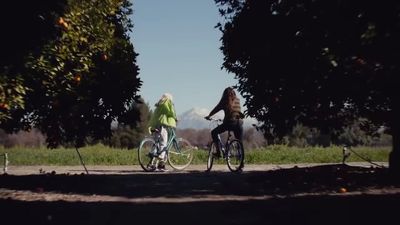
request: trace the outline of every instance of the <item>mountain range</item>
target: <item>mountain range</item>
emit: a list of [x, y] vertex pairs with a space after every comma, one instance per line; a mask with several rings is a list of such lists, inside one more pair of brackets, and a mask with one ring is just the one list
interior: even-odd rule
[[[193, 108], [177, 116], [179, 117], [178, 118], [178, 122], [177, 127], [179, 129], [211, 129], [215, 127], [217, 126], [212, 122], [205, 119], [203, 118], [209, 114], [210, 110], [203, 108]], [[251, 118], [245, 117], [243, 127], [246, 128], [252, 127], [252, 124], [257, 124], [257, 121], [253, 118]], [[218, 119], [223, 119], [225, 113], [221, 110], [212, 117]]]

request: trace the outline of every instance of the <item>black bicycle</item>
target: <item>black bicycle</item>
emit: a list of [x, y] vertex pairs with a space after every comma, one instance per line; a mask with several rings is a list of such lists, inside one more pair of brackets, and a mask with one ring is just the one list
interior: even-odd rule
[[[225, 160], [230, 171], [235, 172], [242, 172], [244, 165], [244, 150], [242, 142], [234, 137], [231, 130], [228, 130], [228, 135], [224, 144], [222, 141], [220, 135], [218, 135], [219, 144], [221, 152], [221, 156]], [[216, 143], [212, 142], [209, 149], [207, 165], [207, 172], [211, 171], [214, 161], [219, 158], [217, 152]], [[215, 122], [219, 124], [223, 123], [221, 119], [216, 119], [210, 118], [210, 121]]]

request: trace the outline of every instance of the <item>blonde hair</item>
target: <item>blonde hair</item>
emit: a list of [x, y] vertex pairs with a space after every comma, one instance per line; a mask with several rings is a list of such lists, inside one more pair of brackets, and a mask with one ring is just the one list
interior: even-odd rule
[[161, 104], [166, 101], [168, 100], [173, 101], [173, 97], [172, 94], [168, 93], [164, 93], [156, 104], [157, 105]]

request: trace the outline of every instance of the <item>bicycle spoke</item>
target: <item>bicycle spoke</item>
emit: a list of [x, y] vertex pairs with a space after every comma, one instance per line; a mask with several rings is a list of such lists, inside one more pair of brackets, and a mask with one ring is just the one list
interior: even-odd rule
[[214, 154], [216, 153], [216, 147], [214, 143], [213, 143], [210, 145], [210, 149], [208, 154], [207, 169], [206, 171], [211, 171], [214, 161], [215, 160], [218, 158], [215, 158]]
[[194, 150], [190, 143], [186, 140], [182, 139], [178, 139], [177, 142], [172, 145], [168, 152], [168, 161], [171, 167], [177, 170], [182, 170], [188, 166], [189, 166], [193, 158], [193, 150]]
[[189, 158], [191, 156], [191, 152], [190, 151], [182, 152], [171, 151], [168, 153], [178, 155], [181, 157], [185, 158]]
[[244, 153], [243, 146], [240, 142], [239, 140], [232, 140], [229, 144], [227, 151], [227, 159], [226, 157], [227, 164], [229, 168], [232, 172], [240, 171], [243, 168], [244, 164]]
[[143, 169], [143, 170], [148, 171], [154, 171], [156, 167], [157, 163], [157, 160], [155, 160], [156, 150], [156, 145], [154, 139], [150, 138], [145, 138], [140, 144], [138, 151], [138, 157], [139, 163]]

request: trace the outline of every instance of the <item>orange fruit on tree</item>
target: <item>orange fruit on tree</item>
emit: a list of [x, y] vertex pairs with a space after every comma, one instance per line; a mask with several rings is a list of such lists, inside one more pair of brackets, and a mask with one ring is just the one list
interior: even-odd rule
[[74, 76], [74, 80], [77, 82], [80, 82], [81, 78], [82, 77], [78, 74]]
[[360, 65], [365, 65], [366, 63], [366, 61], [361, 58], [358, 58], [357, 61]]
[[58, 21], [59, 26], [60, 25], [63, 25], [65, 22], [63, 18], [61, 16]]
[[67, 29], [69, 26], [67, 22], [61, 17], [60, 17], [58, 21], [58, 23], [61, 27], [62, 26]]
[[69, 24], [68, 26], [68, 23], [64, 22], [63, 24], [64, 28], [68, 28]]
[[9, 109], [9, 108], [8, 104], [4, 103], [0, 103], [0, 109], [4, 109], [5, 110]]

